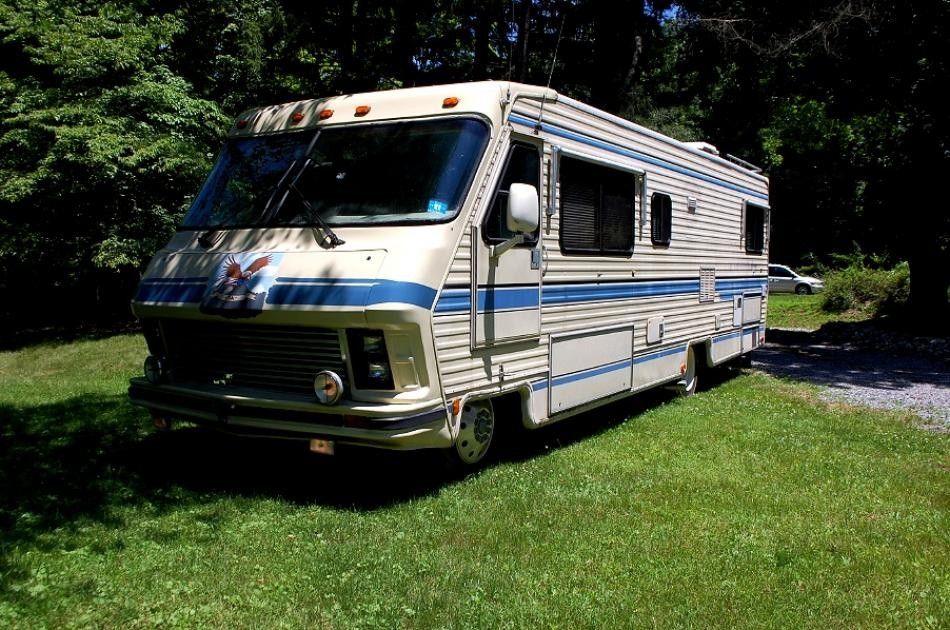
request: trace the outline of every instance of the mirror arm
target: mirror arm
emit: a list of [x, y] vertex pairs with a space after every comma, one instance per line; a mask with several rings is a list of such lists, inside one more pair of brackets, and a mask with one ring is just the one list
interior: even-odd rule
[[525, 242], [525, 234], [517, 234], [503, 243], [496, 245], [490, 247], [490, 259], [498, 258], [512, 248]]

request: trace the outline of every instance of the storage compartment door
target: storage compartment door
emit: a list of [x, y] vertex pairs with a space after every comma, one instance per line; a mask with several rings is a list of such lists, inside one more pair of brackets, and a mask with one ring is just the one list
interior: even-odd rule
[[632, 381], [633, 326], [621, 329], [614, 329], [580, 333], [553, 338], [551, 342], [551, 374], [548, 385], [550, 400], [549, 408], [552, 415], [578, 405], [616, 393], [630, 390]]

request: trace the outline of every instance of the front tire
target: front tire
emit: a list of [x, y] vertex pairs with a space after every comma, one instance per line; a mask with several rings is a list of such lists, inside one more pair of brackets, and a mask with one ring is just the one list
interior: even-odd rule
[[809, 295], [813, 292], [810, 286], [805, 284], [800, 284], [796, 286], [795, 293], [801, 295]]
[[490, 451], [496, 432], [496, 420], [492, 404], [488, 399], [465, 403], [460, 418], [459, 432], [454, 445], [450, 450], [450, 458], [456, 463], [465, 468], [473, 468], [484, 462]]

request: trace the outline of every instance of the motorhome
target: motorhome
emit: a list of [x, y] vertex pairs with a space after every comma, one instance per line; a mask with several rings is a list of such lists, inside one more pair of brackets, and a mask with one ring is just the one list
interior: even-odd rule
[[768, 281], [769, 181], [755, 168], [708, 145], [682, 143], [543, 87], [504, 82], [477, 82], [332, 97], [253, 109], [236, 118], [216, 163], [170, 242], [150, 260], [132, 305], [149, 345], [143, 376], [130, 382], [131, 400], [147, 408], [161, 427], [180, 418], [243, 434], [304, 439], [315, 452], [331, 452], [339, 443], [397, 449], [440, 448], [463, 465], [483, 462], [504, 422], [537, 428], [658, 385], [693, 393], [700, 369], [737, 359], [763, 342]]

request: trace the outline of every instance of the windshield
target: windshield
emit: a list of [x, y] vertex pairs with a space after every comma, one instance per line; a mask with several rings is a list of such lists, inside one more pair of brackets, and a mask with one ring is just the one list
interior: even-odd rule
[[329, 225], [431, 222], [448, 220], [456, 215], [488, 140], [488, 126], [473, 119], [440, 119], [324, 128], [318, 131], [231, 139], [226, 144], [216, 164], [181, 225], [186, 229], [244, 227], [267, 225], [299, 226], [319, 224], [314, 212]]

